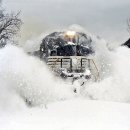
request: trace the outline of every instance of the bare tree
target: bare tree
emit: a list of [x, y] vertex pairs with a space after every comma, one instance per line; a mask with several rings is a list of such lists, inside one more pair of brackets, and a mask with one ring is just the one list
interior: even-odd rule
[[21, 19], [19, 18], [19, 14], [21, 13], [13, 14], [15, 13], [7, 14], [9, 13], [4, 13], [4, 10], [0, 10], [0, 47], [4, 46], [8, 43], [6, 42], [12, 40], [13, 36], [16, 35], [19, 30], [22, 23]]

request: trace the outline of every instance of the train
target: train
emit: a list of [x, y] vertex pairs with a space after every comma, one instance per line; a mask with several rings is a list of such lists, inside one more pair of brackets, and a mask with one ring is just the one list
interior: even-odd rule
[[62, 79], [71, 81], [73, 83], [77, 80], [82, 80], [81, 84], [79, 85], [83, 85], [86, 81], [92, 80], [97, 81], [99, 78], [99, 72], [93, 57], [94, 57], [95, 51], [93, 47], [93, 45], [91, 37], [86, 34], [82, 32], [78, 32], [67, 30], [69, 31], [55, 32], [54, 32], [48, 35], [44, 38], [43, 39], [41, 44], [40, 45], [39, 55], [40, 59], [44, 61], [52, 72], [57, 76], [62, 78]]

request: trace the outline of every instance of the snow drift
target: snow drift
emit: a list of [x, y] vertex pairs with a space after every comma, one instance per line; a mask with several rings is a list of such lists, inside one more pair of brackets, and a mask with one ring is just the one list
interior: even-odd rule
[[[85, 86], [80, 89], [80, 93], [76, 94], [73, 92], [74, 84], [73, 86], [53, 76], [52, 72], [50, 72], [44, 62], [37, 58], [29, 55], [25, 52], [39, 48], [35, 44], [37, 40], [33, 41], [29, 40], [25, 46], [20, 48], [15, 46], [10, 45], [0, 50], [0, 118], [0, 129], [3, 130], [32, 130], [36, 129], [43, 130], [43, 129], [50, 130], [80, 130], [78, 129], [87, 130], [99, 130], [103, 129], [108, 130], [116, 130], [114, 129], [123, 130], [129, 130], [130, 128], [129, 122], [130, 118], [130, 111], [129, 113], [130, 105], [127, 103], [130, 102], [130, 74], [129, 70], [130, 62], [130, 50], [125, 47], [121, 47], [113, 51], [111, 51], [107, 48], [107, 44], [105, 40], [101, 39], [89, 34], [91, 36], [94, 48], [96, 53], [94, 58], [99, 69], [100, 73], [100, 81], [94, 83], [89, 81]], [[88, 99], [99, 100], [115, 101], [122, 102], [128, 102], [126, 103], [118, 103], [88, 100]], [[26, 105], [30, 103], [30, 106], [36, 106], [31, 108]], [[67, 99], [73, 99], [68, 101]], [[61, 102], [55, 102], [57, 101], [63, 101]]]
[[[52, 72], [50, 72], [45, 64], [37, 58], [32, 56], [27, 55], [23, 50], [27, 51], [28, 47], [32, 44], [32, 48], [39, 48], [34, 45], [35, 42], [30, 40], [30, 41], [26, 43], [30, 45], [24, 46], [24, 50], [18, 47], [10, 45], [0, 50], [0, 87], [1, 91], [0, 98], [0, 103], [5, 105], [9, 104], [8, 101], [10, 102], [17, 103], [20, 107], [22, 102], [26, 102], [33, 106], [47, 104], [50, 102], [55, 101], [69, 99], [75, 96], [73, 89], [75, 86], [70, 85], [57, 78], [53, 76]], [[111, 51], [108, 49], [106, 41], [87, 32], [81, 28], [79, 29], [86, 33], [92, 38], [92, 43], [96, 53], [94, 57], [97, 65], [100, 72], [100, 81], [93, 83], [90, 82], [85, 85], [76, 96], [83, 96], [87, 98], [87, 99], [104, 100], [124, 102], [130, 102], [130, 80], [129, 82], [130, 77], [130, 73], [128, 69], [130, 65], [130, 49], [123, 47], [121, 47], [113, 51]], [[71, 26], [71, 30], [77, 31], [78, 26]]]
[[130, 102], [130, 80], [129, 82], [130, 76], [130, 72], [127, 70], [129, 70], [130, 62], [130, 58], [129, 60], [130, 55], [130, 51], [129, 49], [124, 47], [120, 47], [109, 55], [107, 56], [111, 56], [111, 61], [110, 59], [109, 64], [107, 64], [104, 62], [105, 69], [104, 74], [106, 73], [107, 77], [104, 78], [104, 79], [97, 83], [87, 84], [85, 88], [85, 90], [83, 90], [84, 95], [88, 96], [86, 97], [91, 97], [92, 99], [103, 100], [115, 101], [124, 102]]
[[17, 103], [17, 98], [18, 100], [21, 96], [25, 101], [27, 101], [33, 105], [47, 104], [49, 102], [57, 100], [64, 100], [64, 99], [72, 97], [73, 95], [71, 92], [72, 87], [62, 83], [64, 82], [55, 78], [54, 78], [48, 69], [44, 64], [43, 62], [38, 59], [28, 55], [20, 48], [13, 46], [8, 46], [5, 48], [0, 50], [0, 91], [0, 104], [2, 107], [1, 103], [7, 104], [12, 100]]
[[0, 124], [0, 126], [1, 130], [53, 130], [103, 130], [129, 130], [130, 128], [130, 122], [129, 124], [130, 116], [130, 105], [125, 103], [114, 103], [110, 102], [92, 101], [87, 100], [82, 98], [78, 99], [68, 100], [70, 101], [59, 102], [51, 104], [48, 105], [48, 109], [41, 109], [35, 108], [24, 110], [19, 111], [21, 112], [9, 113], [5, 112], [7, 113], [5, 115], [1, 113]]
[[[18, 47], [10, 45], [0, 50], [0, 89], [2, 90], [0, 96], [0, 102], [5, 105], [5, 99], [8, 103], [8, 100], [16, 101], [20, 106], [19, 100], [24, 99], [24, 101], [32, 105], [38, 105], [45, 104], [52, 101], [63, 100], [74, 97], [73, 89], [75, 86], [70, 85], [55, 77], [53, 75], [49, 70], [45, 64], [37, 58], [26, 54], [23, 49]], [[94, 83], [90, 82], [86, 84], [83, 88], [81, 88], [79, 96], [84, 96], [88, 99], [102, 100], [106, 100], [124, 102], [130, 102], [130, 88], [129, 86], [130, 82], [129, 80], [130, 76], [130, 72], [127, 70], [130, 66], [130, 59], [129, 61], [130, 53], [130, 49], [123, 47], [121, 47], [111, 52], [107, 47], [106, 41], [89, 33], [82, 29], [80, 29], [89, 35], [92, 39], [92, 43], [96, 53], [95, 54], [94, 58], [98, 67], [100, 74], [100, 81]], [[29, 40], [24, 48], [26, 52], [29, 46], [32, 45], [32, 48], [37, 48], [33, 41]], [[76, 31], [80, 27], [75, 28], [71, 26], [71, 30], [72, 29]]]

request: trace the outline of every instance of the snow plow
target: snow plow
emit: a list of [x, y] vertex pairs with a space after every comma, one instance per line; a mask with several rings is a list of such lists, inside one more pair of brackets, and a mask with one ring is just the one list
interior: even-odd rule
[[82, 80], [81, 84], [79, 85], [83, 85], [85, 81], [92, 80], [97, 81], [99, 78], [99, 72], [97, 67], [95, 63], [93, 58], [92, 58], [94, 54], [95, 53], [93, 48], [92, 47], [92, 42], [91, 38], [84, 33], [72, 31], [68, 31], [66, 32], [55, 32], [50, 34], [44, 38], [40, 46], [40, 58], [46, 62], [49, 68], [53, 71], [55, 75], [62, 77], [63, 79], [71, 81], [73, 84], [75, 81], [76, 80]]

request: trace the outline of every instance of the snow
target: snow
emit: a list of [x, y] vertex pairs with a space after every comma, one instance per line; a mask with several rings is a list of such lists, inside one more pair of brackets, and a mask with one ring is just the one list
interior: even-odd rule
[[80, 130], [110, 130], [129, 130], [130, 128], [130, 122], [129, 124], [130, 116], [130, 105], [125, 103], [121, 103], [107, 102], [87, 100], [83, 98], [78, 98], [76, 99], [53, 103], [48, 105], [47, 108], [42, 107], [32, 108], [27, 108], [23, 110], [15, 111], [11, 113], [6, 112], [2, 113], [0, 111], [1, 119], [0, 117], [0, 122], [1, 130], [44, 130]]
[[[73, 95], [71, 92], [72, 87], [70, 85], [66, 85], [63, 81], [54, 77], [44, 63], [37, 58], [35, 58], [24, 53], [22, 49], [14, 46], [8, 46], [0, 51], [0, 90], [5, 90], [5, 93], [2, 92], [4, 91], [0, 91], [0, 98], [3, 99], [2, 102], [8, 98], [10, 99], [11, 96], [14, 95], [22, 98], [31, 102], [32, 105], [46, 104], [46, 103], [57, 100], [62, 100], [73, 97]], [[8, 92], [10, 96], [10, 97], [6, 97]], [[13, 102], [15, 102], [14, 99]]]
[[[112, 77], [108, 78], [98, 83], [94, 83], [87, 87], [86, 93], [88, 93], [87, 97], [80, 95], [74, 95], [71, 86], [64, 84], [62, 80], [57, 80], [51, 75], [49, 71], [41, 61], [33, 57], [26, 55], [21, 48], [18, 48], [13, 46], [9, 46], [0, 51], [0, 91], [0, 130], [44, 130], [42, 129], [49, 130], [98, 130], [130, 130], [130, 124], [129, 122], [130, 118], [130, 103], [124, 103], [110, 102], [89, 100], [88, 96], [89, 94], [96, 99], [101, 100], [107, 100], [114, 101], [115, 97], [121, 102], [128, 102], [129, 96], [129, 81], [125, 82], [125, 87], [122, 86], [124, 82], [121, 80], [118, 85], [117, 82], [113, 83], [113, 77], [118, 76], [118, 78], [126, 77], [126, 72], [128, 77], [129, 75], [126, 69], [129, 65], [122, 69], [123, 62], [127, 63], [129, 63], [125, 56], [130, 52], [125, 48], [121, 49], [123, 58], [121, 62], [119, 57], [114, 63], [118, 63], [118, 67], [114, 68], [115, 72], [118, 72]], [[30, 107], [26, 104], [21, 96], [25, 96], [31, 100], [34, 106]], [[115, 54], [121, 53], [120, 48]], [[116, 89], [111, 85], [116, 84]], [[125, 54], [123, 57], [123, 52]]]
[[127, 48], [123, 47], [119, 47], [117, 50], [110, 55], [108, 56], [111, 56], [111, 64], [108, 69], [110, 68], [111, 70], [108, 71], [110, 75], [105, 78], [99, 82], [98, 83], [94, 83], [89, 85], [87, 85], [86, 90], [85, 89], [84, 94], [88, 93], [87, 97], [89, 95], [94, 99], [111, 101], [126, 102], [130, 102], [130, 80], [129, 82], [130, 76], [130, 72], [127, 70], [129, 70], [130, 62], [130, 58], [129, 60], [130, 54], [130, 50]]
[[[130, 130], [130, 122], [129, 124], [130, 116], [130, 80], [129, 82], [130, 76], [129, 68], [130, 64], [130, 50], [125, 47], [121, 47], [115, 50], [111, 51], [107, 48], [107, 44], [105, 40], [99, 39], [91, 35], [93, 45], [96, 51], [94, 58], [95, 63], [98, 67], [100, 74], [100, 82], [89, 82], [82, 88], [76, 85], [71, 85], [58, 78], [53, 76], [53, 75], [44, 63], [37, 58], [29, 55], [24, 52], [25, 50], [27, 53], [28, 48], [34, 44], [34, 42], [29, 41], [27, 46], [24, 46], [24, 49], [22, 48], [10, 45], [0, 50], [0, 130]], [[75, 87], [78, 89], [78, 93], [76, 95], [73, 91]], [[37, 49], [36, 45], [30, 49]], [[27, 104], [31, 102], [31, 105]], [[28, 103], [26, 101], [27, 99]]]

